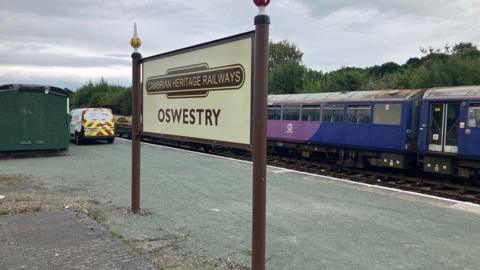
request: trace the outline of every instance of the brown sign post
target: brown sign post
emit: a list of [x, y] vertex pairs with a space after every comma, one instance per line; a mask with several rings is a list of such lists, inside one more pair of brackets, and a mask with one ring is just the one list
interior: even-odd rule
[[263, 12], [270, 1], [271, 0], [254, 0], [255, 4], [259, 7], [259, 14], [254, 18], [255, 30], [254, 53], [254, 83], [253, 106], [253, 151], [252, 155], [253, 165], [252, 220], [252, 270], [265, 270], [266, 240], [266, 173], [267, 127], [267, 103], [268, 61], [269, 31], [270, 17]]
[[131, 41], [131, 46], [135, 49], [131, 56], [132, 58], [132, 178], [131, 211], [134, 213], [140, 213], [140, 151], [141, 143], [140, 145], [141, 137], [141, 110], [140, 101], [141, 91], [140, 87], [141, 69], [141, 62], [142, 56], [138, 51], [138, 49], [141, 45], [141, 41], [137, 36], [136, 23], [134, 26], [134, 35]]

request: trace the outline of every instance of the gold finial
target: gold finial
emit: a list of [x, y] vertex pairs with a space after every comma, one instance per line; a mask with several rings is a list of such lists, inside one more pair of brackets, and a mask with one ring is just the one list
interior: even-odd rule
[[138, 52], [138, 48], [141, 46], [141, 42], [140, 38], [138, 38], [137, 34], [137, 30], [136, 23], [134, 23], [134, 33], [132, 38], [130, 42], [131, 46], [133, 47], [135, 52]]

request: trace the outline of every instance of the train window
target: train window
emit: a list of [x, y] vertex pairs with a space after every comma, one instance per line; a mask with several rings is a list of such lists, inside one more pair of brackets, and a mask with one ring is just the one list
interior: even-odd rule
[[320, 105], [304, 105], [302, 108], [302, 115], [301, 120], [304, 121], [319, 121], [320, 119], [321, 110], [320, 109]]
[[282, 120], [298, 121], [300, 118], [300, 106], [285, 106], [283, 107], [282, 116]]
[[369, 105], [349, 105], [347, 108], [347, 121], [351, 123], [356, 123], [361, 124], [370, 123], [371, 121], [371, 106]]
[[323, 108], [323, 116], [322, 118], [323, 122], [343, 122], [344, 120], [344, 105], [328, 104], [330, 105], [324, 105]]
[[268, 119], [271, 120], [280, 120], [281, 118], [281, 106], [268, 106]]
[[468, 118], [468, 126], [471, 127], [480, 127], [480, 103], [472, 103], [469, 105]]
[[373, 119], [374, 124], [393, 125], [399, 125], [401, 121], [402, 108], [402, 104], [375, 104], [374, 107], [374, 121]]

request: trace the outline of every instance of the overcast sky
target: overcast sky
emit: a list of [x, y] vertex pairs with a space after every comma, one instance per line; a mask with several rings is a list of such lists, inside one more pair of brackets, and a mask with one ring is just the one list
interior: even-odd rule
[[[0, 83], [40, 83], [75, 89], [89, 80], [97, 80], [102, 76], [110, 82], [130, 86], [130, 55], [132, 51], [129, 42], [132, 35], [133, 22], [137, 22], [140, 37], [144, 43], [140, 49], [144, 57], [247, 31], [253, 30], [253, 18], [257, 11], [251, 0], [192, 0], [188, 1], [168, 0], [84, 0], [80, 1], [54, 0], [18, 0], [14, 1], [0, 0]], [[271, 17], [271, 38], [275, 41], [286, 39], [296, 43], [304, 53], [303, 63], [314, 69], [328, 71], [345, 66], [365, 67], [392, 61], [402, 64], [410, 57], [420, 56], [419, 47], [442, 47], [447, 43], [452, 45], [465, 40], [480, 45], [480, 6], [477, 0], [272, 0], [267, 12]]]

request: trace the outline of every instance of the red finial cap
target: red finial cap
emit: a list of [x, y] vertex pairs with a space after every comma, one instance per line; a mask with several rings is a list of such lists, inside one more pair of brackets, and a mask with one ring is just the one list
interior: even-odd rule
[[268, 5], [270, 2], [270, 0], [253, 0], [253, 2], [254, 2], [256, 6], [260, 7], [264, 7]]

